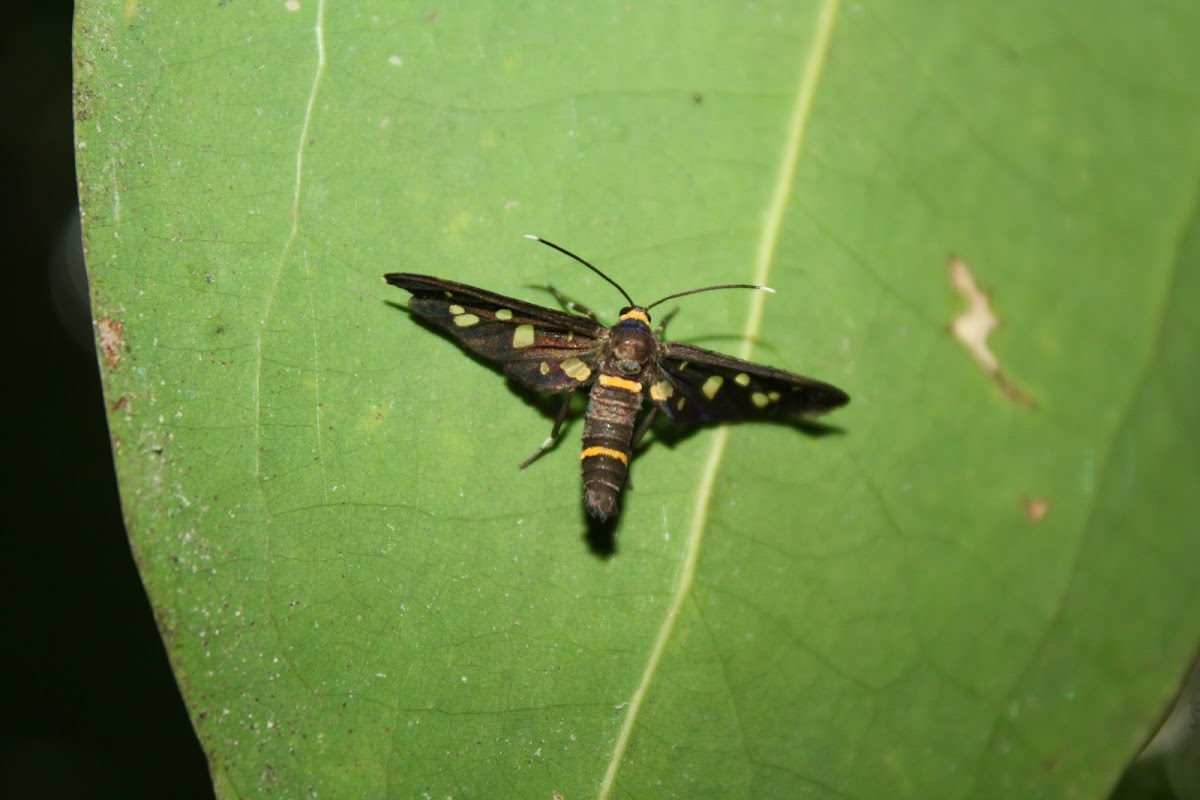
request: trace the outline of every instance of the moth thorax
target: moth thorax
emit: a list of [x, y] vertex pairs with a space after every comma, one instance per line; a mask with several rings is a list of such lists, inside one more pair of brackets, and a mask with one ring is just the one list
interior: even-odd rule
[[655, 348], [653, 334], [640, 327], [626, 327], [622, 326], [615, 329], [612, 335], [612, 349], [613, 361], [618, 370], [627, 375], [638, 375], [651, 357]]

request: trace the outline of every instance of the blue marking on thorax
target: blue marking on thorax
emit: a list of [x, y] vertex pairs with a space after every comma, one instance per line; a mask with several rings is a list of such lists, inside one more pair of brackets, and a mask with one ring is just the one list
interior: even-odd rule
[[613, 328], [621, 330], [636, 330], [640, 332], [651, 333], [651, 328], [640, 320], [631, 318], [619, 321]]

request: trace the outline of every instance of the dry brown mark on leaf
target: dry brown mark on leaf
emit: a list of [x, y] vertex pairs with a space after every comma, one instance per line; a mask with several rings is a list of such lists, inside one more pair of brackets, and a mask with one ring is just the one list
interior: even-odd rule
[[106, 316], [97, 319], [96, 324], [100, 348], [110, 371], [115, 371], [119, 364], [123, 348], [123, 332], [124, 324]]
[[1050, 509], [1050, 504], [1048, 500], [1044, 498], [1034, 497], [1027, 497], [1023, 499], [1023, 504], [1026, 516], [1029, 521], [1033, 523], [1037, 523], [1044, 519]]
[[1000, 322], [992, 310], [989, 296], [980, 289], [968, 263], [956, 257], [952, 257], [949, 264], [950, 283], [966, 300], [967, 308], [953, 320], [952, 330], [955, 337], [964, 347], [976, 362], [989, 374], [1009, 399], [1023, 405], [1034, 406], [1032, 398], [1013, 383], [1001, 368], [998, 360], [988, 345], [988, 339]]

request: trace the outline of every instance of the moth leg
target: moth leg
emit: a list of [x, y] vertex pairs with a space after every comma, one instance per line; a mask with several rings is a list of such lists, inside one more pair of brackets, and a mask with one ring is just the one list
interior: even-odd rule
[[[653, 420], [658, 412], [657, 406], [651, 406], [650, 409], [643, 418], [632, 438], [630, 448], [631, 453], [635, 451], [640, 441], [649, 429]], [[632, 489], [633, 487], [631, 474], [627, 474], [626, 481], [626, 487]]]
[[647, 413], [639, 425], [632, 439], [630, 447], [631, 452], [636, 449], [640, 441], [649, 429], [654, 419], [658, 412], [658, 407], [652, 405]]
[[528, 466], [548, 449], [557, 437], [569, 411], [570, 406], [575, 390], [571, 389], [568, 393], [556, 417], [551, 433], [533, 454], [519, 465], [519, 469], [524, 469]]
[[656, 336], [661, 336], [663, 333], [668, 322], [675, 316], [678, 311], [678, 307], [672, 309], [663, 316], [658, 327], [656, 328], [654, 332]]
[[561, 293], [554, 286], [547, 286], [548, 290], [552, 293], [560, 305], [569, 311], [575, 313], [585, 316], [595, 322], [600, 323], [594, 311], [571, 300]]

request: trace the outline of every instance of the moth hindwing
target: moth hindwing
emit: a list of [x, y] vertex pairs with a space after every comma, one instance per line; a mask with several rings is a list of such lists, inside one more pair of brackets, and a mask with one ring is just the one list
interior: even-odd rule
[[[589, 392], [581, 452], [585, 508], [600, 521], [615, 515], [633, 450], [659, 411], [678, 424], [695, 424], [758, 418], [812, 417], [848, 403], [848, 394], [824, 382], [684, 344], [662, 341], [651, 327], [650, 308], [676, 297], [719, 288], [765, 288], [746, 284], [707, 287], [669, 296], [647, 306], [637, 306], [617, 283], [589, 263], [557, 245], [537, 239], [590, 267], [620, 291], [629, 302], [611, 328], [599, 323], [591, 312], [571, 313], [542, 307], [466, 285], [428, 276], [404, 273], [385, 274], [386, 282], [413, 293], [408, 308], [424, 322], [447, 333], [467, 349], [499, 367], [518, 384], [533, 391], [567, 394], [549, 437], [522, 468], [547, 449], [559, 433], [574, 392], [583, 389]], [[644, 399], [650, 400], [649, 410], [638, 420]]]

